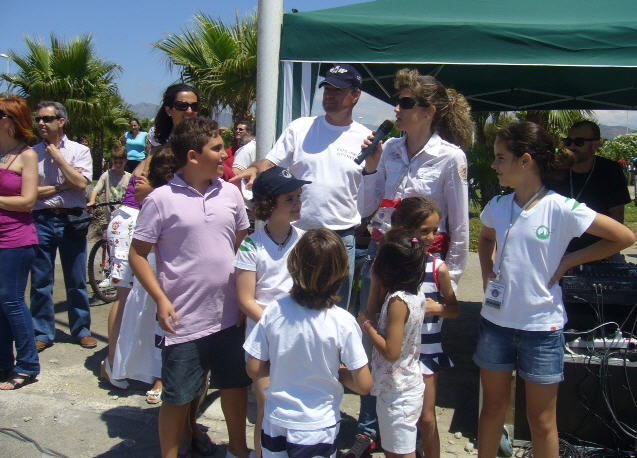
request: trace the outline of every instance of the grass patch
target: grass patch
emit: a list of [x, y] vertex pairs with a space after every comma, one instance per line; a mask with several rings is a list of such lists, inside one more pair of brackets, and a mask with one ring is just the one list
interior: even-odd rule
[[478, 252], [478, 239], [483, 226], [480, 220], [479, 216], [471, 215], [469, 220], [470, 238], [470, 245], [469, 250], [472, 252]]
[[474, 203], [475, 202], [470, 202], [469, 220], [470, 240], [470, 245], [469, 250], [472, 252], [478, 252], [478, 238], [482, 229], [482, 224], [480, 220], [480, 216], [481, 210], [480, 206]]
[[633, 232], [637, 232], [637, 208], [634, 201], [633, 201], [625, 206], [625, 214], [624, 221], [626, 226], [630, 228]]

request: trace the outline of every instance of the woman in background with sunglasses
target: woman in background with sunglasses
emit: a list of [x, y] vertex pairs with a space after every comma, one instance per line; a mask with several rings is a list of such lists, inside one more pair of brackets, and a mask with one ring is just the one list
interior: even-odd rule
[[[101, 377], [116, 387], [123, 389], [129, 387], [125, 379], [127, 374], [124, 368], [114, 362], [121, 324], [127, 299], [133, 284], [133, 274], [128, 262], [128, 252], [143, 199], [154, 189], [147, 178], [148, 168], [152, 155], [166, 144], [175, 127], [185, 119], [198, 116], [200, 95], [196, 89], [186, 84], [176, 84], [168, 87], [163, 96], [162, 104], [156, 115], [153, 138], [148, 139], [150, 143], [158, 146], [151, 148], [150, 153], [134, 170], [121, 205], [113, 214], [107, 230], [107, 237], [113, 260], [113, 267], [110, 280], [117, 288], [117, 298], [109, 312], [108, 323], [109, 355], [102, 363]], [[159, 402], [162, 389], [161, 380], [157, 379], [147, 394], [147, 402], [154, 404]], [[141, 304], [128, 304], [134, 308], [140, 308]], [[136, 336], [126, 336], [126, 338], [133, 338]]]
[[[0, 390], [13, 390], [33, 382], [40, 371], [38, 353], [36, 349], [33, 324], [30, 312], [25, 303], [24, 296], [28, 275], [35, 256], [34, 248], [38, 243], [37, 232], [30, 212], [37, 201], [38, 171], [38, 154], [27, 145], [33, 139], [31, 113], [25, 101], [17, 97], [0, 99], [0, 383]], [[14, 357], [14, 342], [16, 353]]]
[[[374, 257], [377, 245], [383, 234], [391, 225], [391, 213], [401, 200], [410, 197], [426, 197], [434, 201], [440, 212], [440, 225], [436, 241], [429, 251], [445, 260], [455, 290], [466, 263], [469, 245], [467, 162], [462, 148], [469, 145], [473, 130], [469, 104], [463, 96], [454, 90], [446, 88], [432, 76], [420, 75], [416, 69], [402, 69], [397, 72], [394, 85], [400, 94], [395, 109], [397, 128], [405, 134], [401, 137], [389, 139], [385, 144], [378, 164], [368, 157], [364, 172], [373, 175], [364, 181], [364, 206], [360, 214], [368, 216], [378, 209], [372, 221], [373, 235], [368, 253], [370, 260]], [[419, 423], [425, 455], [429, 458], [439, 456], [439, 440], [435, 412], [436, 386], [439, 369], [453, 365], [442, 349], [440, 339], [442, 317], [430, 317], [425, 320], [422, 333], [427, 335], [428, 344], [421, 350], [421, 369], [426, 386], [422, 416]], [[372, 320], [379, 311], [384, 298], [383, 292], [372, 282], [369, 295], [365, 297], [365, 287], [361, 295], [361, 310], [367, 300], [367, 314]], [[365, 423], [365, 409], [371, 409], [374, 401], [364, 399], [358, 424]]]

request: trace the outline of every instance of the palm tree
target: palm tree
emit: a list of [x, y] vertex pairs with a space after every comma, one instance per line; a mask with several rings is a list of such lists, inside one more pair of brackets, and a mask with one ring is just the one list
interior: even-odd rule
[[52, 100], [62, 102], [69, 112], [69, 122], [67, 126], [67, 134], [75, 136], [86, 135], [96, 140], [92, 150], [95, 167], [98, 173], [107, 135], [121, 135], [121, 128], [114, 133], [117, 118], [128, 117], [130, 112], [118, 93], [115, 81], [121, 70], [119, 65], [99, 59], [94, 50], [90, 34], [75, 38], [68, 42], [62, 41], [51, 33], [49, 46], [42, 41], [25, 38], [28, 50], [23, 57], [10, 50], [9, 58], [16, 63], [18, 70], [16, 74], [1, 74], [0, 78], [9, 83], [9, 87], [17, 89], [19, 95], [25, 98], [30, 107], [35, 109], [39, 101]]
[[181, 71], [182, 79], [198, 88], [207, 100], [211, 112], [227, 106], [231, 108], [234, 122], [253, 119], [251, 108], [256, 100], [257, 25], [256, 16], [249, 16], [242, 22], [237, 14], [235, 23], [229, 26], [202, 13], [194, 16], [195, 24], [191, 29], [185, 29], [181, 35], [171, 34], [166, 38], [154, 43], [154, 47], [165, 53], [169, 68], [178, 67]]

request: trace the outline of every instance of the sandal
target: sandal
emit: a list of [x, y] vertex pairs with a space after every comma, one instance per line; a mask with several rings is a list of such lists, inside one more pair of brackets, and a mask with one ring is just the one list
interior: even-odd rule
[[23, 387], [36, 381], [36, 375], [18, 374], [20, 373], [13, 372], [6, 381], [0, 383], [0, 390], [8, 391], [11, 390], [16, 390]]
[[204, 437], [200, 439], [193, 435], [192, 444], [192, 450], [198, 454], [204, 456], [211, 456], [215, 454], [217, 450], [218, 446], [208, 435], [204, 433]]
[[160, 390], [150, 390], [146, 392], [146, 402], [149, 404], [157, 404], [161, 402], [161, 397], [162, 391]]
[[112, 378], [112, 370], [109, 362], [107, 358], [101, 362], [100, 373], [100, 377], [112, 385], [113, 387], [124, 390], [128, 389], [129, 383], [125, 380], [120, 380]]
[[0, 372], [0, 382], [4, 382], [5, 380], [9, 378], [13, 371], [12, 369], [5, 369], [7, 370], [1, 369]]

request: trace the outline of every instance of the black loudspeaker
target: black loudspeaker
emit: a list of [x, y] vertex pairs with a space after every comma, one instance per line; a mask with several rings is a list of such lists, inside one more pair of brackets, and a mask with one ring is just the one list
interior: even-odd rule
[[[557, 410], [557, 421], [560, 437], [570, 442], [569, 436], [615, 449], [635, 451], [637, 442], [622, 432], [613, 417], [633, 430], [637, 430], [637, 363], [618, 359], [608, 359], [606, 363], [601, 363], [600, 358], [577, 355], [565, 355], [564, 380], [559, 386]], [[532, 440], [526, 417], [526, 402], [524, 380], [517, 376], [516, 381], [514, 435], [515, 440]]]

